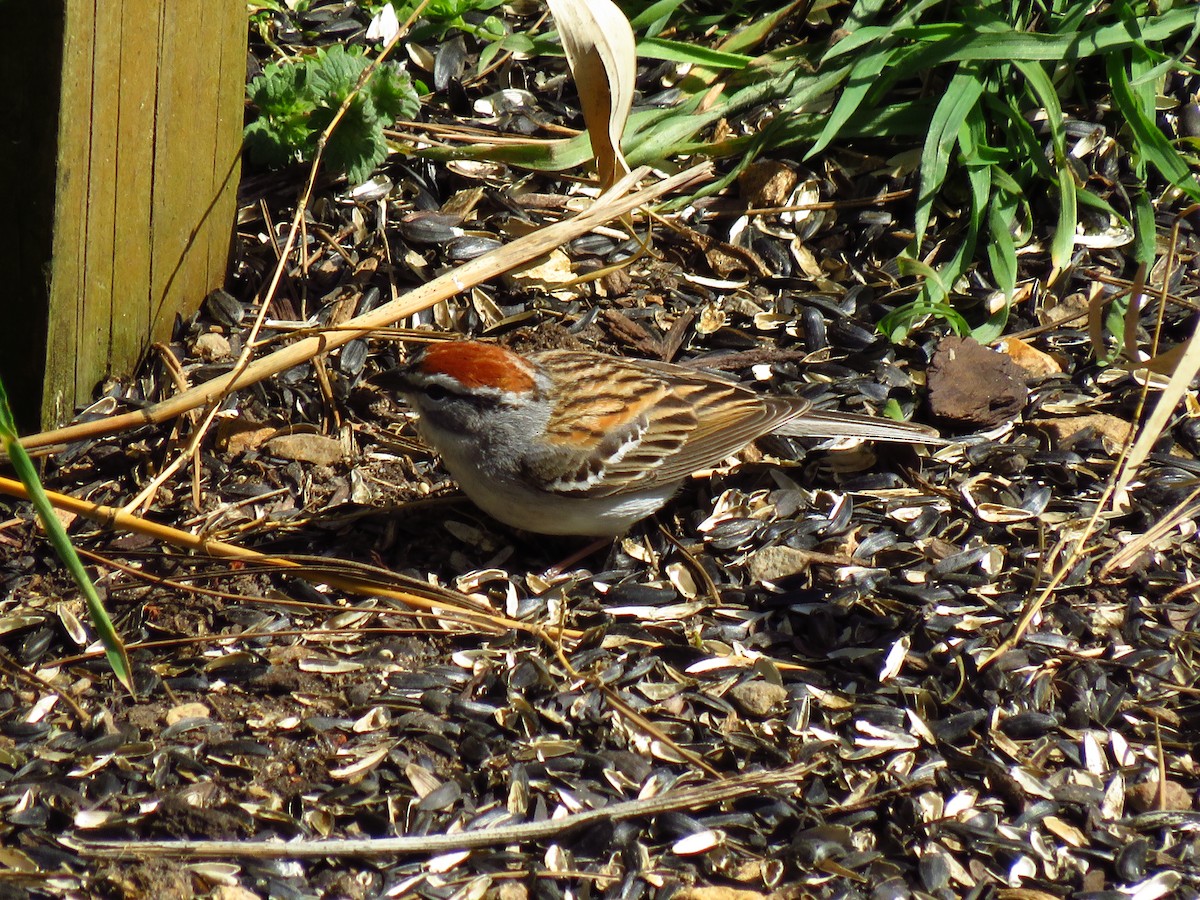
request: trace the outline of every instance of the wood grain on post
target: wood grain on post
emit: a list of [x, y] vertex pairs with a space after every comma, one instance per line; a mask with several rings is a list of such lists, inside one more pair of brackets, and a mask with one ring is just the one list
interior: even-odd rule
[[18, 327], [0, 329], [0, 371], [25, 429], [64, 422], [106, 376], [128, 377], [151, 342], [169, 338], [176, 314], [191, 314], [209, 291], [224, 282], [234, 220], [242, 124], [247, 26], [245, 4], [229, 2], [138, 0], [69, 0], [40, 4], [0, 0], [0, 14], [8, 23], [0, 59], [0, 83], [21, 86], [22, 102], [10, 148], [0, 152], [0, 192], [11, 186], [21, 200], [16, 225], [0, 226], [0, 266], [17, 276], [2, 308], [18, 310]]

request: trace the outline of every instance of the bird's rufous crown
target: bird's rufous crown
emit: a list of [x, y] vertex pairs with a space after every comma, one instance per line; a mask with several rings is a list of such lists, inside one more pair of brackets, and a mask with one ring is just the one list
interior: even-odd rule
[[535, 386], [532, 370], [525, 360], [500, 346], [470, 341], [452, 341], [434, 344], [427, 347], [418, 365], [419, 370], [426, 375], [441, 374], [452, 378], [468, 389], [486, 387], [509, 392], [520, 393], [532, 390]]

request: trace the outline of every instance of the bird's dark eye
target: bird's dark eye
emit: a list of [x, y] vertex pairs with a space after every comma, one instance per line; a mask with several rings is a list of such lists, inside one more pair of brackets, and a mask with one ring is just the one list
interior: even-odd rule
[[428, 399], [437, 402], [444, 400], [449, 396], [449, 392], [447, 388], [439, 384], [431, 384], [426, 386], [425, 390], [425, 394]]

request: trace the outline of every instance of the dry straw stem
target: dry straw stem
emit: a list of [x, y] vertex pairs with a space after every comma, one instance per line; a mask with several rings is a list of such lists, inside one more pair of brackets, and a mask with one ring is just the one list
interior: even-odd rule
[[[1171, 377], [1151, 413], [1136, 431], [1131, 431], [1123, 445], [1117, 464], [1099, 501], [1078, 537], [1073, 540], [1064, 537], [1051, 553], [1059, 560], [1049, 581], [1028, 603], [1012, 632], [981, 664], [981, 669], [990, 666], [1020, 642], [1046, 602], [1084, 555], [1086, 543], [1095, 534], [1101, 515], [1108, 509], [1118, 512], [1129, 508], [1128, 488], [1140, 467], [1163, 432], [1192, 381], [1200, 371], [1200, 321], [1186, 342]], [[1181, 222], [1200, 207], [1197, 203], [1188, 207], [1176, 216], [1169, 243], [1159, 303], [1159, 312], [1151, 347], [1151, 355], [1157, 354], [1163, 313], [1168, 298], [1167, 285], [1175, 260]], [[1145, 377], [1135, 419], [1140, 420], [1144, 411], [1151, 383], [1151, 372], [1144, 372]], [[1111, 572], [1123, 558], [1118, 550], [1101, 571], [1101, 577]], [[1139, 272], [1130, 306], [1138, 307], [1138, 289], [1144, 278]], [[1193, 494], [1180, 507], [1191, 503]], [[1169, 518], [1180, 511], [1178, 506]]]
[[[118, 530], [142, 534], [184, 549], [224, 558], [243, 560], [276, 567], [352, 594], [391, 599], [412, 609], [425, 611], [447, 621], [452, 621], [472, 630], [495, 633], [517, 630], [541, 636], [541, 628], [496, 614], [466, 595], [395, 576], [397, 582], [412, 582], [408, 590], [339, 573], [333, 560], [320, 560], [321, 566], [289, 558], [272, 556], [221, 541], [212, 540], [150, 521], [115, 508], [48, 491], [47, 496], [56, 509], [62, 509]], [[0, 494], [29, 499], [24, 485], [14, 480], [0, 477]], [[578, 639], [580, 632], [566, 630], [562, 635], [569, 639]]]
[[[1126, 492], [1130, 483], [1162, 433], [1200, 369], [1200, 321], [1188, 341], [1168, 382], [1152, 412], [1139, 431], [1132, 447], [1122, 460], [1113, 490], [1114, 504], [1120, 507], [1128, 506]], [[1200, 205], [1191, 205], [1175, 218], [1162, 281], [1162, 294], [1159, 298], [1158, 314], [1151, 354], [1158, 354], [1158, 341], [1166, 299], [1168, 277], [1174, 266], [1180, 226], [1183, 219], [1197, 210]], [[1146, 373], [1142, 402], [1139, 408], [1139, 416], [1151, 380], [1150, 375]]]
[[1113, 572], [1131, 567], [1146, 550], [1183, 523], [1195, 517], [1200, 510], [1200, 505], [1196, 502], [1200, 495], [1200, 488], [1196, 488], [1147, 530], [1113, 553], [1101, 569], [1099, 575], [1102, 580], [1108, 578]]
[[302, 339], [248, 365], [241, 373], [228, 373], [145, 409], [28, 436], [21, 441], [27, 450], [103, 436], [150, 424], [157, 424], [214, 401], [232, 391], [251, 385], [359, 338], [369, 337], [373, 329], [390, 325], [533, 260], [605, 223], [617, 219], [674, 191], [690, 188], [711, 178], [712, 166], [706, 161], [631, 194], [625, 193], [650, 171], [644, 166], [624, 178], [587, 210], [567, 220], [549, 225], [466, 263], [364, 315], [351, 319], [336, 331]]
[[539, 821], [469, 830], [455, 833], [384, 838], [276, 841], [221, 841], [199, 840], [158, 841], [90, 841], [73, 843], [80, 851], [96, 857], [169, 857], [173, 858], [296, 859], [320, 857], [386, 858], [403, 855], [432, 855], [555, 839], [582, 827], [649, 817], [684, 810], [700, 811], [772, 790], [792, 794], [819, 765], [807, 761], [776, 770], [763, 770], [736, 776], [715, 783], [674, 788], [656, 796], [612, 803], [606, 806]]

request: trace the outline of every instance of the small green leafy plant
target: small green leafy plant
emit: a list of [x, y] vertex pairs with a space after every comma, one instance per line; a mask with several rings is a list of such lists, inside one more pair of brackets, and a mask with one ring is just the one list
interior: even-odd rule
[[[501, 17], [486, 12], [502, 5], [505, 0], [430, 0], [421, 11], [418, 22], [411, 31], [411, 40], [417, 43], [432, 39], [441, 39], [451, 32], [456, 31], [473, 36], [482, 44], [477, 70], [483, 71], [501, 51], [531, 53], [537, 45], [532, 36], [513, 32]], [[399, 21], [406, 21], [416, 10], [422, 0], [400, 0], [391, 4]], [[372, 15], [388, 3], [369, 3], [361, 5]]]
[[[254, 162], [271, 167], [313, 159], [319, 137], [356, 86], [369, 61], [359, 53], [337, 45], [302, 59], [270, 64], [247, 88], [248, 97], [259, 111], [259, 117], [244, 129], [245, 148]], [[364, 182], [388, 154], [383, 129], [399, 118], [413, 118], [420, 106], [410, 77], [398, 67], [384, 62], [351, 101], [345, 115], [329, 138], [324, 151], [325, 162], [335, 171], [347, 176], [352, 183]]]
[[[412, 40], [419, 41], [432, 37], [441, 37], [453, 30], [458, 30], [489, 42], [505, 36], [508, 32], [504, 22], [493, 14], [476, 21], [481, 18], [470, 14], [490, 10], [501, 5], [505, 0], [430, 0], [419, 14], [424, 21], [413, 29]], [[392, 3], [398, 20], [402, 22], [409, 18], [419, 5], [420, 0], [404, 0]]]

